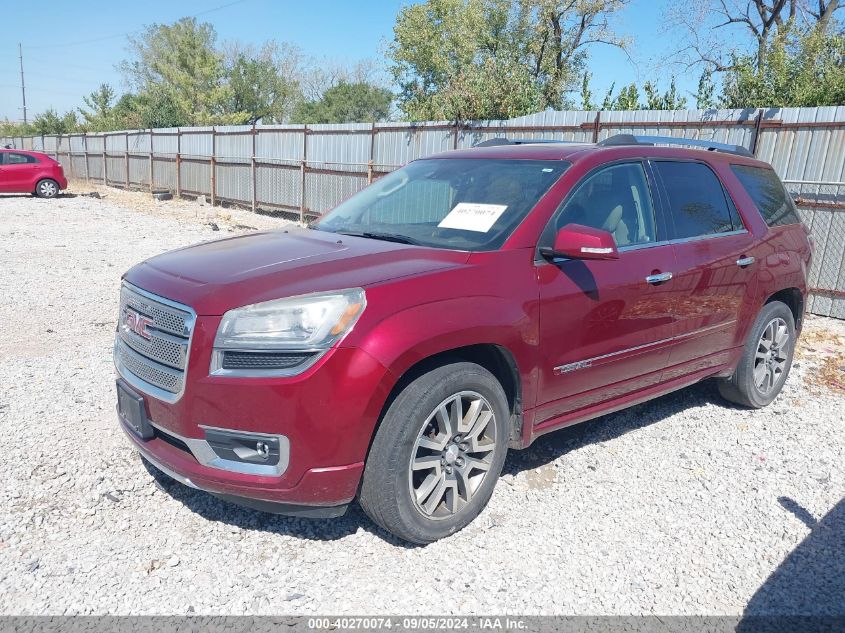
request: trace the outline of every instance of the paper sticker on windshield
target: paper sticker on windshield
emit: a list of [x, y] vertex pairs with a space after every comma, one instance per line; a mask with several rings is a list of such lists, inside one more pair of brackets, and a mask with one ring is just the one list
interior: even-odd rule
[[501, 205], [477, 203], [458, 203], [438, 225], [439, 228], [446, 228], [480, 232], [488, 232], [506, 209], [508, 205]]

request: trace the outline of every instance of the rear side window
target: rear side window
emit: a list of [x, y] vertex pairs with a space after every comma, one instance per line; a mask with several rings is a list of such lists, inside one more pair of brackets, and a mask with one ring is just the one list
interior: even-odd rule
[[18, 164], [35, 163], [37, 162], [35, 158], [31, 156], [23, 154], [13, 153], [5, 153], [5, 164], [9, 165], [14, 164]]
[[663, 161], [655, 161], [653, 165], [662, 182], [668, 198], [671, 220], [669, 228], [672, 239], [692, 238], [732, 231], [735, 227], [723, 186], [711, 169], [702, 163]]
[[754, 202], [769, 227], [800, 223], [800, 219], [795, 208], [794, 203], [774, 171], [770, 169], [741, 165], [731, 165], [732, 169]]

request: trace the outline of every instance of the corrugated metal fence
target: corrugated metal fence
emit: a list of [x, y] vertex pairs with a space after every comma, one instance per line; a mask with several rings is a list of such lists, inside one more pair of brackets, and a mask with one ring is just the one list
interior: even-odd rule
[[812, 313], [845, 318], [845, 105], [835, 107], [767, 109], [597, 112], [593, 111], [550, 111], [504, 121], [355, 124], [299, 126], [292, 125], [220, 126], [0, 139], [0, 144], [48, 152], [62, 162], [68, 175], [122, 187], [173, 191], [176, 195], [208, 196], [213, 203], [227, 202], [256, 209], [274, 209], [296, 213], [302, 218], [317, 216], [382, 175], [414, 159], [449, 149], [468, 147], [496, 136], [594, 142], [618, 133], [647, 134], [686, 137], [743, 145], [774, 166], [799, 204], [803, 218], [811, 228], [818, 245], [810, 282], [814, 292], [808, 307]]

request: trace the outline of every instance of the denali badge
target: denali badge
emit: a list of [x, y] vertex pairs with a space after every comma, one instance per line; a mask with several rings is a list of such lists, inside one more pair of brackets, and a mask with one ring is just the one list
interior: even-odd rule
[[558, 375], [590, 367], [592, 364], [592, 360], [583, 360], [568, 364], [555, 367], [554, 370], [554, 374]]
[[150, 319], [128, 308], [124, 308], [124, 313], [122, 325], [125, 330], [130, 331], [147, 340], [151, 340], [151, 335], [146, 328], [154, 322]]

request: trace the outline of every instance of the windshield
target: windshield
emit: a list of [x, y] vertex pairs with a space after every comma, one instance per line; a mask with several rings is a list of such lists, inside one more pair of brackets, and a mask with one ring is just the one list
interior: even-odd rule
[[565, 171], [569, 163], [562, 161], [479, 159], [424, 159], [412, 163], [382, 178], [335, 208], [311, 227], [320, 230], [458, 250], [490, 250], [499, 248], [539, 200]]

